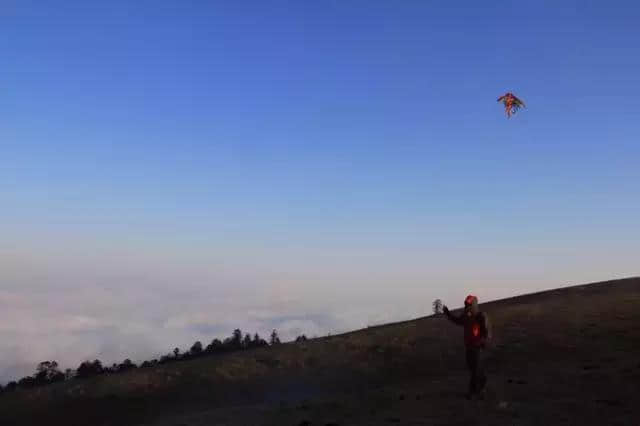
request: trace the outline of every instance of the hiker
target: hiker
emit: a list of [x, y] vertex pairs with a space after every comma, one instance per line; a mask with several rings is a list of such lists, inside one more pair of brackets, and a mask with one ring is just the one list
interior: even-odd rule
[[467, 398], [470, 399], [475, 395], [483, 397], [486, 383], [486, 377], [482, 363], [482, 352], [491, 336], [490, 326], [487, 314], [479, 311], [478, 304], [478, 300], [476, 296], [468, 295], [464, 302], [464, 312], [459, 316], [452, 315], [447, 307], [443, 305], [443, 311], [447, 318], [456, 324], [464, 327], [464, 339], [466, 351], [466, 360], [470, 373], [470, 380]]

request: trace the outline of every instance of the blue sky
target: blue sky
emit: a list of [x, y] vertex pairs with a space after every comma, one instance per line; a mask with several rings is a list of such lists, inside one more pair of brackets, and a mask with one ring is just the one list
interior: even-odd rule
[[[217, 301], [229, 293], [227, 320], [266, 330], [294, 318], [321, 333], [419, 314], [439, 295], [455, 306], [471, 290], [485, 299], [574, 283], [638, 274], [638, 262], [631, 255], [640, 251], [640, 122], [640, 7], [634, 2], [384, 2], [380, 1], [270, 2], [57, 2], [1, 1], [0, 12], [0, 218], [3, 303], [25, 306], [4, 314], [5, 332], [16, 336], [4, 349], [24, 358], [26, 341], [41, 331], [20, 329], [21, 318], [73, 316], [52, 330], [62, 334], [74, 320], [94, 333], [94, 352], [118, 358], [120, 348], [104, 352], [100, 324], [107, 324], [113, 341], [138, 333], [162, 336], [139, 351], [146, 355], [181, 338], [191, 343], [205, 325], [225, 328], [197, 300]], [[143, 299], [152, 291], [159, 299], [123, 324], [114, 320], [129, 308], [115, 293], [123, 288]], [[495, 98], [509, 90], [525, 100], [527, 107], [508, 121]], [[53, 353], [44, 342], [38, 357], [60, 356], [86, 340], [85, 333]], [[96, 314], [96, 291], [112, 303]], [[188, 308], [200, 312], [191, 318], [175, 319]], [[29, 304], [44, 294], [57, 303]], [[183, 305], [173, 306], [177, 291], [184, 291]], [[247, 312], [261, 312], [252, 323]]]

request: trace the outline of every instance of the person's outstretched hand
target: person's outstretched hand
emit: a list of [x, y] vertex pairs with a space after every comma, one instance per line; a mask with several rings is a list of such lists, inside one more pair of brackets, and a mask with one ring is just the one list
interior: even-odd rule
[[445, 304], [443, 307], [443, 312], [446, 316], [447, 315], [449, 314], [449, 310], [447, 306]]

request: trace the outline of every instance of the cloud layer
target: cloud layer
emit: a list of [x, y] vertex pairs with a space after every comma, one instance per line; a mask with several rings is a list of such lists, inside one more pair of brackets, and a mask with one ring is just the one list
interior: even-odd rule
[[[291, 251], [266, 250], [260, 253], [247, 249], [244, 256], [232, 251], [226, 254], [203, 250], [201, 246], [190, 250], [175, 249], [160, 251], [157, 247], [90, 241], [64, 241], [65, 250], [60, 250], [48, 238], [50, 245], [15, 243], [0, 250], [0, 383], [32, 374], [38, 362], [55, 359], [64, 368], [75, 368], [84, 360], [99, 359], [108, 365], [129, 358], [137, 362], [166, 354], [176, 347], [186, 350], [197, 340], [207, 345], [213, 338], [225, 338], [236, 328], [265, 337], [275, 328], [285, 342], [299, 335], [320, 336], [429, 314], [433, 298], [441, 298], [453, 307], [471, 290], [484, 301], [547, 288], [634, 275], [631, 248], [612, 256], [595, 246], [583, 248], [580, 254], [570, 248], [519, 250], [513, 247], [486, 249], [407, 250], [335, 247], [331, 250], [318, 251], [298, 249]], [[610, 276], [608, 270], [618, 271], [618, 275]]]

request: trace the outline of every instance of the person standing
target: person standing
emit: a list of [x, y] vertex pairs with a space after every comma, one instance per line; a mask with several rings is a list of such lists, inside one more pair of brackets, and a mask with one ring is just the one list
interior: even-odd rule
[[491, 335], [490, 324], [487, 314], [479, 310], [477, 296], [470, 295], [465, 298], [463, 314], [457, 316], [452, 314], [446, 306], [443, 306], [443, 311], [447, 318], [458, 325], [463, 326], [464, 330], [464, 340], [467, 364], [470, 374], [469, 389], [466, 398], [471, 399], [476, 395], [483, 398], [487, 379], [483, 366], [483, 352]]

